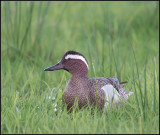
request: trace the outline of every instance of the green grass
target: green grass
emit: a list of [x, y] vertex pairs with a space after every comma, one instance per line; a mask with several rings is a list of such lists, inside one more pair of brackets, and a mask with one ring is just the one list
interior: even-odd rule
[[[1, 119], [1, 133], [113, 133], [159, 133], [159, 56], [158, 47], [159, 26], [158, 22], [159, 12], [159, 2], [2, 2], [1, 5], [1, 60]], [[76, 112], [68, 113], [65, 108], [63, 110], [62, 96], [67, 82], [70, 76], [66, 71], [44, 72], [43, 69], [56, 63], [60, 60], [64, 53], [69, 50], [74, 50], [80, 52], [85, 55], [88, 60], [90, 69], [89, 73], [89, 77], [105, 76], [110, 77], [116, 76], [121, 81], [126, 81], [130, 82], [123, 87], [129, 91], [135, 92], [129, 99], [126, 104], [120, 105], [115, 108], [109, 108], [101, 115], [96, 108], [92, 115], [90, 109], [83, 109]]]

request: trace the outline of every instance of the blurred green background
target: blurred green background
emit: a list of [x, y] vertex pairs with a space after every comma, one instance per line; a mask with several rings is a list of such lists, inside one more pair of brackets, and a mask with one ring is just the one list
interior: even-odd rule
[[[1, 93], [2, 98], [1, 101], [2, 108], [1, 114], [2, 118], [1, 123], [1, 133], [158, 133], [158, 126], [159, 106], [158, 102], [159, 96], [159, 47], [159, 2], [153, 1], [148, 2], [1, 2], [1, 76], [2, 80]], [[54, 107], [50, 106], [48, 109], [48, 98], [46, 102], [45, 89], [50, 88], [62, 89], [54, 91], [57, 98], [52, 103], [61, 103], [61, 97], [65, 89], [65, 86], [70, 76], [66, 71], [44, 72], [43, 69], [57, 63], [67, 50], [74, 50], [83, 54], [88, 60], [90, 69], [89, 73], [89, 77], [100, 76], [105, 76], [109, 77], [116, 76], [121, 81], [128, 81], [126, 89], [137, 94], [131, 100], [131, 104], [136, 108], [140, 108], [141, 113], [134, 113], [132, 116], [135, 121], [131, 121], [131, 125], [123, 122], [124, 127], [120, 125], [119, 130], [115, 131], [114, 127], [117, 123], [116, 118], [110, 119], [113, 121], [113, 128], [108, 126], [94, 130], [95, 124], [92, 128], [88, 125], [84, 126], [80, 122], [75, 125], [81, 125], [82, 130], [76, 126], [72, 129], [62, 131], [66, 125], [61, 126], [61, 122], [68, 117], [64, 112], [57, 121], [59, 125], [56, 129], [54, 124], [50, 120]], [[143, 128], [136, 130], [129, 128], [134, 123], [140, 123], [137, 128]], [[38, 115], [35, 108], [41, 105], [42, 110]], [[148, 101], [147, 111], [145, 109], [145, 102]], [[77, 119], [87, 120], [80, 115]], [[42, 95], [39, 95], [39, 89], [44, 92]], [[155, 117], [156, 121], [148, 122]], [[40, 117], [42, 122], [36, 123]], [[152, 130], [144, 130], [152, 126]], [[15, 108], [19, 108], [18, 115]], [[89, 122], [91, 116], [87, 115]], [[70, 119], [71, 125], [75, 123]], [[41, 113], [46, 115], [42, 118]], [[142, 115], [145, 111], [147, 115]], [[37, 113], [37, 119], [34, 117]], [[53, 126], [49, 127], [51, 122]], [[149, 98], [145, 97], [150, 94]], [[43, 122], [46, 123], [44, 128]], [[137, 87], [137, 92], [134, 91]], [[124, 122], [126, 117], [123, 117]], [[106, 123], [111, 120], [106, 121]]]

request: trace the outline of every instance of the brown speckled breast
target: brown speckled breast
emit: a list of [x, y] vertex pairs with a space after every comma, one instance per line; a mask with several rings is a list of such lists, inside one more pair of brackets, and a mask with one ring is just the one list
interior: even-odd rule
[[78, 101], [78, 104], [80, 109], [85, 105], [88, 103], [87, 97], [88, 99], [89, 92], [88, 85], [87, 87], [86, 80], [89, 78], [81, 78], [75, 77], [71, 77], [68, 82], [66, 89], [63, 96], [64, 101], [67, 105], [67, 110], [69, 110], [74, 104], [75, 99], [79, 100]]

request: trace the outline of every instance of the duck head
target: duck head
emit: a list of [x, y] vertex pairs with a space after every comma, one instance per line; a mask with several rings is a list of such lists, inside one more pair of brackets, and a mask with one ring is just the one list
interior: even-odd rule
[[74, 51], [69, 51], [67, 52], [66, 52], [58, 63], [50, 67], [44, 69], [44, 71], [51, 71], [63, 69], [71, 73], [73, 75], [71, 76], [87, 77], [88, 77], [88, 73], [89, 69], [88, 63], [86, 59], [81, 53]]

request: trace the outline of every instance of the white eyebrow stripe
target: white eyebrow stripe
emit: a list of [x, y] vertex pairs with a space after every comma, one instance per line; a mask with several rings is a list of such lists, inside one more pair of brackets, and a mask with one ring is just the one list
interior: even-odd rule
[[79, 55], [75, 55], [69, 54], [66, 56], [65, 55], [65, 59], [70, 59], [68, 58], [74, 59], [78, 59], [83, 61], [86, 65], [88, 69], [89, 69], [88, 65], [84, 57]]

